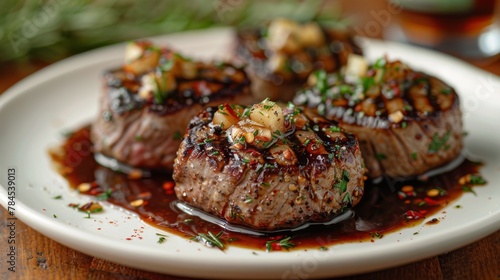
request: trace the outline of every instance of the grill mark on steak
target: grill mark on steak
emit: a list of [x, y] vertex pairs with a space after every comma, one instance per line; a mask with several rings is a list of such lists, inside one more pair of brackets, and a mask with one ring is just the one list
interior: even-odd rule
[[[316, 75], [312, 84], [298, 92], [294, 100], [298, 104], [305, 105], [316, 110], [329, 119], [339, 121], [341, 127], [358, 135], [369, 177], [374, 178], [385, 176], [396, 178], [415, 176], [449, 162], [458, 156], [462, 147], [462, 126], [458, 95], [455, 90], [440, 80], [424, 73], [415, 71], [399, 61], [389, 62], [385, 57], [383, 63], [377, 62], [378, 66], [370, 66], [364, 76], [357, 77], [355, 82], [345, 76], [345, 72], [325, 74], [325, 81], [314, 81], [320, 77]], [[326, 89], [318, 83], [328, 83]]]

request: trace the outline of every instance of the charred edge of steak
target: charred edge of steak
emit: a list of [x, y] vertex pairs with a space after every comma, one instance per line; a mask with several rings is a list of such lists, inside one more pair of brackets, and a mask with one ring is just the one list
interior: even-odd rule
[[326, 43], [324, 47], [306, 47], [298, 55], [288, 55], [285, 64], [285, 69], [284, 73], [278, 73], [269, 68], [268, 62], [270, 58], [275, 52], [267, 47], [265, 41], [267, 28], [238, 30], [237, 34], [235, 52], [238, 58], [249, 65], [249, 70], [255, 75], [260, 78], [276, 85], [280, 85], [284, 83], [296, 85], [296, 87], [300, 87], [306, 80], [308, 75], [315, 70], [320, 69], [324, 69], [329, 72], [337, 70], [346, 63], [349, 53], [362, 54], [362, 50], [355, 42], [352, 35], [346, 30], [332, 30], [321, 27], [322, 32]]
[[[198, 73], [196, 77], [189, 79], [178, 77], [176, 79], [177, 87], [167, 93], [167, 97], [162, 104], [158, 104], [153, 98], [143, 99], [137, 94], [142, 85], [141, 80], [142, 75], [133, 75], [124, 71], [123, 69], [118, 69], [105, 72], [104, 77], [104, 83], [107, 87], [109, 96], [112, 103], [111, 110], [118, 114], [122, 114], [131, 110], [140, 109], [147, 106], [150, 111], [160, 115], [173, 114], [193, 104], [206, 104], [247, 92], [250, 82], [245, 72], [241, 69], [226, 63], [221, 63], [216, 65], [202, 64], [198, 64]], [[230, 75], [222, 73], [231, 73]]]
[[382, 66], [373, 65], [368, 69], [367, 74], [355, 82], [348, 82], [343, 72], [337, 73], [316, 72], [311, 87], [300, 90], [294, 99], [295, 103], [318, 109], [319, 114], [346, 124], [372, 128], [404, 128], [412, 122], [418, 122], [428, 119], [439, 120], [445, 111], [452, 110], [459, 110], [459, 99], [455, 90], [441, 80], [422, 72], [414, 71], [400, 61], [388, 62], [384, 57], [377, 62], [385, 64]]
[[[243, 144], [237, 147], [228, 140], [228, 130], [224, 131], [219, 125], [213, 125], [212, 120], [217, 107], [207, 109], [194, 118], [189, 125], [188, 133], [178, 152], [173, 175], [176, 185], [177, 197], [191, 205], [222, 217], [231, 223], [240, 224], [260, 230], [273, 230], [279, 228], [293, 228], [308, 222], [325, 222], [358, 203], [363, 194], [363, 177], [364, 169], [356, 136], [343, 131], [333, 122], [327, 120], [309, 110], [299, 113], [295, 111], [289, 115], [297, 115], [303, 120], [289, 126], [289, 130], [281, 135], [273, 144], [265, 148], [257, 148], [248, 144]], [[298, 207], [296, 213], [287, 217], [277, 217], [274, 222], [262, 223], [254, 216], [267, 207]], [[230, 184], [231, 194], [225, 193], [216, 186], [209, 193], [201, 194], [204, 182], [221, 179], [217, 176], [227, 176], [231, 183], [225, 181], [218, 184]], [[290, 202], [285, 198], [266, 200], [269, 190], [281, 184], [287, 185], [286, 189], [273, 189], [277, 196], [295, 192], [298, 187], [306, 193]], [[320, 186], [319, 180], [326, 180], [328, 186], [322, 197], [318, 197], [315, 188]], [[225, 196], [222, 207], [209, 206], [210, 200], [217, 196]], [[203, 161], [209, 172], [198, 170], [192, 165], [193, 161]], [[245, 185], [246, 194], [241, 193], [235, 200], [235, 188]], [[312, 211], [313, 204], [321, 204], [329, 210]], [[292, 174], [292, 178], [289, 186], [286, 177]], [[277, 201], [286, 201], [284, 205], [276, 206]], [[337, 208], [327, 208], [329, 204], [337, 205]], [[194, 196], [201, 197], [197, 202]], [[325, 176], [327, 172], [335, 175]]]
[[[316, 161], [318, 156], [325, 157], [327, 164], [332, 164], [342, 157], [342, 153], [349, 152], [358, 148], [357, 138], [354, 134], [344, 132], [333, 122], [316, 115], [311, 110], [304, 114], [308, 123], [305, 128], [300, 130], [294, 128], [294, 133], [287, 135], [265, 149], [257, 149], [249, 145], [238, 151], [249, 155], [256, 153], [260, 155], [265, 159], [272, 159], [273, 157], [270, 153], [270, 148], [274, 145], [281, 145], [285, 144], [290, 145], [296, 156], [298, 165], [302, 168], [307, 168], [307, 165]], [[217, 111], [217, 107], [211, 107], [206, 109], [191, 121], [188, 127], [188, 135], [186, 138], [186, 148], [185, 153], [190, 153], [191, 150], [201, 151], [209, 157], [220, 158], [224, 158], [226, 162], [235, 157], [234, 149], [231, 149], [232, 144], [228, 142], [226, 132], [221, 129], [220, 126], [210, 126], [213, 117], [213, 113]], [[247, 164], [244, 159], [240, 159], [242, 164]], [[250, 166], [257, 166], [257, 163], [250, 163]], [[315, 124], [309, 127], [310, 123]], [[204, 134], [199, 132], [204, 130]]]

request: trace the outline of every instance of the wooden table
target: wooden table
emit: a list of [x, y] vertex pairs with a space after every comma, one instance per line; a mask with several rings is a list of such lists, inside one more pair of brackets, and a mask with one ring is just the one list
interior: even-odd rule
[[[0, 213], [0, 220], [2, 224], [0, 231], [1, 260], [0, 271], [0, 279], [188, 279], [139, 270], [112, 263], [108, 261], [86, 255], [59, 244], [55, 241], [45, 237], [20, 221], [17, 221], [17, 269], [15, 273], [9, 272], [5, 260], [5, 255], [8, 249], [7, 237], [8, 233], [6, 209], [1, 208]], [[500, 279], [500, 231], [497, 232], [481, 240], [451, 252], [395, 268], [349, 277], [342, 279], [485, 279]], [[4, 91], [14, 83], [46, 65], [39, 63], [11, 64], [0, 64], [0, 92]], [[482, 68], [500, 76], [500, 59], [493, 63], [478, 65]]]

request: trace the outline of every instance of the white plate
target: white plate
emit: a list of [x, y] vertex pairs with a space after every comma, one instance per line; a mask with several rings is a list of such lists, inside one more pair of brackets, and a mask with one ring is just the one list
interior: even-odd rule
[[[158, 244], [157, 230], [144, 224], [134, 215], [108, 205], [104, 213], [92, 215], [92, 219], [84, 219], [82, 213], [74, 211], [66, 205], [71, 202], [85, 202], [91, 199], [70, 191], [65, 181], [51, 169], [47, 151], [50, 146], [60, 143], [62, 130], [76, 127], [87, 122], [95, 115], [100, 89], [100, 75], [103, 70], [120, 64], [123, 56], [124, 45], [112, 46], [73, 57], [43, 69], [14, 86], [0, 97], [0, 168], [1, 176], [0, 200], [3, 207], [7, 206], [7, 168], [17, 168], [16, 180], [15, 216], [43, 234], [61, 243], [84, 253], [136, 268], [171, 274], [196, 277], [231, 278], [277, 278], [337, 276], [371, 271], [412, 262], [451, 250], [472, 242], [500, 229], [500, 132], [498, 122], [500, 118], [500, 81], [498, 77], [446, 56], [426, 50], [393, 43], [362, 40], [370, 61], [386, 53], [391, 58], [402, 58], [412, 66], [439, 76], [455, 87], [461, 95], [466, 129], [468, 133], [465, 152], [487, 163], [481, 172], [489, 182], [488, 186], [475, 188], [477, 196], [467, 193], [440, 213], [427, 219], [446, 216], [438, 225], [404, 229], [397, 233], [387, 235], [373, 243], [355, 243], [331, 246], [327, 251], [303, 250], [268, 253], [233, 247], [223, 252], [170, 234], [165, 243]], [[226, 28], [159, 37], [156, 41], [169, 43], [184, 53], [203, 58], [219, 57], [227, 52], [232, 32]], [[63, 195], [63, 200], [52, 199], [57, 195]], [[461, 205], [462, 209], [456, 209], [454, 205]]]

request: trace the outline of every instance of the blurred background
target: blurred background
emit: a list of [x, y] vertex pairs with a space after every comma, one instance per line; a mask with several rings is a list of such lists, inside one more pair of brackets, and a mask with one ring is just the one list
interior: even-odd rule
[[[357, 35], [405, 42], [424, 46], [456, 55], [500, 75], [497, 62], [500, 51], [500, 0], [310, 0], [306, 1], [292, 0], [275, 1], [226, 0], [142, 1], [120, 0], [1, 0], [0, 5], [0, 74], [5, 75], [26, 75], [49, 64], [74, 54], [106, 45], [138, 38], [172, 33], [186, 30], [225, 26], [241, 27], [258, 25], [278, 16], [285, 16], [301, 21], [316, 20], [328, 25], [349, 26]], [[9, 83], [4, 81], [0, 90], [5, 90]]]

